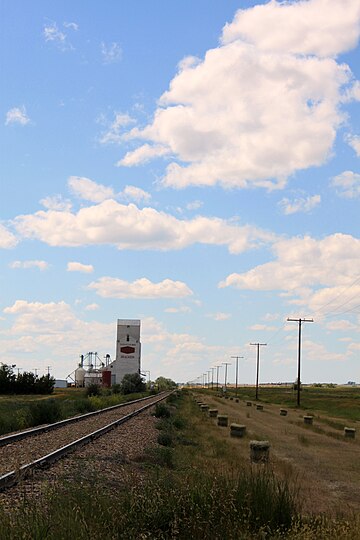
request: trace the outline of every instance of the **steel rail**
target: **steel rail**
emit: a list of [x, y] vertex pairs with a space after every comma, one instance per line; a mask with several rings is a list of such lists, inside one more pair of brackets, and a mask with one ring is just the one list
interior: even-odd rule
[[[170, 392], [156, 400], [146, 405], [103, 427], [64, 446], [27, 464], [23, 465], [17, 469], [0, 476], [0, 491], [3, 491], [13, 486], [27, 477], [30, 471], [39, 468], [44, 468], [54, 463], [71, 452], [89, 443], [118, 426], [128, 421], [150, 407], [167, 398]], [[136, 400], [131, 403], [142, 401], [144, 399]]]
[[0, 447], [4, 446], [23, 439], [45, 432], [57, 429], [69, 424], [78, 422], [85, 419], [119, 408], [129, 405], [134, 404], [153, 398], [155, 396], [147, 396], [145, 397], [115, 405], [102, 409], [73, 417], [49, 424], [44, 425], [40, 427], [37, 427], [13, 434], [5, 436], [0, 438]]

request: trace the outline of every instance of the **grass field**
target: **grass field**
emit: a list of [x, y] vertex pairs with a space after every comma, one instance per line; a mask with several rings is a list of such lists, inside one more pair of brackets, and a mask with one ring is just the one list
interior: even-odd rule
[[[157, 409], [158, 446], [151, 447], [132, 461], [121, 461], [128, 472], [122, 479], [118, 475], [109, 481], [105, 476], [94, 477], [93, 460], [86, 477], [83, 459], [81, 482], [75, 477], [58, 483], [55, 490], [40, 497], [36, 490], [36, 501], [25, 498], [18, 508], [11, 507], [10, 514], [0, 513], [0, 537], [5, 540], [14, 540], [18, 538], [59, 540], [64, 538], [91, 539], [95, 538], [136, 540], [140, 539], [263, 540], [360, 540], [360, 515], [358, 486], [360, 454], [358, 441], [343, 441], [317, 431], [316, 427], [298, 425], [302, 411], [295, 410], [286, 418], [280, 417], [278, 405], [268, 404], [261, 413], [253, 407], [249, 411], [245, 403], [221, 399], [204, 392], [193, 394], [186, 391]], [[199, 395], [210, 404], [229, 416], [229, 421], [247, 423], [247, 435], [242, 439], [234, 439], [227, 428], [219, 428], [216, 421], [199, 410], [194, 398]], [[271, 458], [268, 465], [251, 465], [249, 461], [249, 440], [268, 437], [271, 443]]]
[[[79, 388], [68, 388], [64, 389], [55, 389], [53, 394], [49, 395], [0, 395], [0, 435], [19, 430], [43, 423], [49, 423], [53, 421], [64, 419], [75, 415], [93, 411], [142, 397], [149, 394], [147, 393], [126, 395], [105, 393], [99, 396], [86, 397], [85, 389]], [[47, 411], [54, 413], [47, 416]]]
[[[301, 409], [305, 411], [313, 411], [322, 414], [347, 419], [354, 421], [360, 421], [360, 387], [337, 386], [333, 388], [309, 386], [304, 386], [301, 391]], [[261, 386], [258, 393], [260, 403], [273, 403], [282, 406], [296, 408], [296, 402], [297, 394], [292, 388], [283, 386]], [[238, 398], [246, 400], [255, 400], [255, 387], [246, 386], [238, 387]], [[235, 389], [228, 386], [228, 396], [235, 396]], [[205, 390], [215, 395], [216, 390]]]

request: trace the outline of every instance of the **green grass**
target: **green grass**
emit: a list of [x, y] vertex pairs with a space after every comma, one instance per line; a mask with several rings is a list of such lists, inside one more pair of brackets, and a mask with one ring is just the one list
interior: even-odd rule
[[[356, 387], [348, 387], [344, 386], [332, 388], [325, 387], [305, 386], [301, 391], [301, 408], [305, 413], [309, 410], [314, 410], [319, 414], [324, 414], [335, 417], [356, 421], [360, 421], [360, 388]], [[268, 403], [277, 404], [282, 407], [290, 407], [296, 408], [296, 402], [297, 394], [292, 388], [283, 386], [265, 386], [259, 388], [259, 400], [263, 403]], [[241, 400], [246, 400], [250, 401], [255, 399], [255, 387], [239, 387], [238, 391], [238, 395]], [[235, 396], [235, 389], [228, 388], [228, 395]], [[217, 391], [207, 390], [203, 390], [202, 393], [210, 393], [215, 395]]]
[[145, 397], [148, 393], [129, 394], [125, 396], [120, 394], [104, 394], [100, 396], [85, 397], [85, 389], [68, 388], [66, 389], [56, 389], [51, 396], [35, 395], [18, 395], [14, 396], [4, 395], [0, 395], [0, 435], [38, 425], [44, 423], [48, 423], [93, 411], [114, 405]]
[[123, 540], [174, 540], [200, 539], [205, 540], [329, 540], [337, 537], [343, 540], [355, 540], [359, 538], [360, 518], [356, 515], [350, 520], [321, 516], [303, 517], [298, 503], [296, 483], [290, 473], [285, 480], [279, 479], [268, 466], [252, 466], [240, 460], [236, 446], [219, 436], [219, 430], [198, 408], [188, 394], [176, 399], [172, 398], [167, 405], [171, 413], [169, 417], [157, 419], [163, 428], [158, 433], [171, 435], [174, 446], [149, 448], [130, 466], [139, 468], [141, 481], [136, 481], [137, 475], [131, 475], [114, 489], [108, 485], [106, 478], [94, 477], [91, 471], [87, 480], [60, 483], [55, 490], [35, 499], [23, 498], [23, 502], [8, 513], [0, 511], [0, 539], [5, 540], [29, 539], [45, 540], [82, 539]]

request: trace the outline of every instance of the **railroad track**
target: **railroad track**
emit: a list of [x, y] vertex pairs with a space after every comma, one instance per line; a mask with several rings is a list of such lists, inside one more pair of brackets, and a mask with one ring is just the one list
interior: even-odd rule
[[28, 476], [29, 472], [37, 468], [49, 466], [69, 453], [103, 435], [166, 398], [170, 392], [166, 392], [158, 396], [153, 396], [125, 403], [51, 424], [13, 434], [0, 438], [0, 491], [10, 488]]

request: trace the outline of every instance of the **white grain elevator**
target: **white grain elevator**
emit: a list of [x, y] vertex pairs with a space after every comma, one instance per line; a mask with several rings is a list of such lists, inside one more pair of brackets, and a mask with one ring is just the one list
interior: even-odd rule
[[141, 353], [140, 332], [141, 320], [123, 319], [117, 319], [116, 359], [106, 369], [111, 371], [111, 385], [121, 383], [121, 382], [125, 374], [141, 373]]

